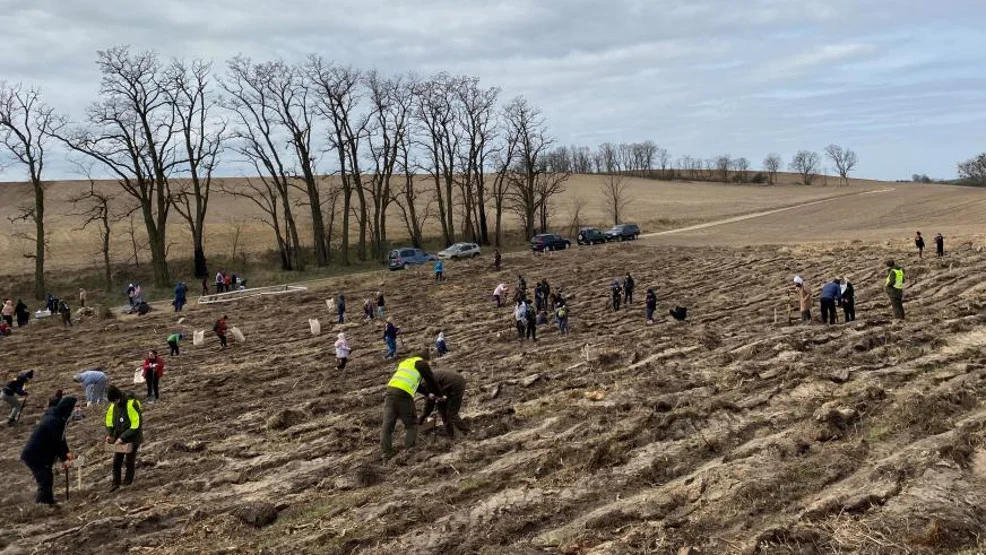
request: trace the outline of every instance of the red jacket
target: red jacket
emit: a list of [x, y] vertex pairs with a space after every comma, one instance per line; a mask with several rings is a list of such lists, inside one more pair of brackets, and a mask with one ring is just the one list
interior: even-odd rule
[[218, 336], [222, 336], [226, 334], [227, 328], [227, 321], [221, 319], [216, 322], [214, 327], [214, 331]]
[[148, 358], [144, 360], [143, 367], [143, 373], [145, 380], [148, 376], [153, 366], [154, 367], [157, 378], [161, 378], [164, 373], [165, 363], [164, 359], [159, 356], [155, 359]]

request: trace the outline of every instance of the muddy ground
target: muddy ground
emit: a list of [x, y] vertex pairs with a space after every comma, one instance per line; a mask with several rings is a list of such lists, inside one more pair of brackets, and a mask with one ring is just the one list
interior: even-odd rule
[[[144, 350], [164, 346], [165, 335], [177, 328], [175, 315], [158, 311], [142, 319], [90, 320], [66, 331], [55, 325], [37, 326], [0, 343], [0, 365], [5, 375], [35, 367], [32, 401], [21, 425], [5, 435], [0, 446], [0, 554], [20, 553], [286, 553], [605, 554], [644, 553], [975, 553], [986, 520], [986, 411], [980, 401], [986, 388], [986, 253], [956, 241], [944, 262], [859, 243], [819, 247], [683, 248], [625, 244], [578, 248], [546, 257], [512, 258], [497, 276], [484, 261], [446, 264], [449, 282], [434, 285], [425, 270], [340, 280], [338, 288], [187, 309], [184, 330], [205, 329], [223, 312], [248, 340], [220, 353], [215, 337], [169, 361], [160, 402], [146, 408], [146, 426], [135, 485], [109, 495], [109, 457], [100, 451], [102, 409], [69, 426], [70, 446], [88, 459], [82, 488], [65, 501], [62, 478], [56, 479], [60, 508], [34, 507], [31, 476], [16, 458], [39, 414], [38, 403], [59, 387], [70, 389], [73, 371], [104, 364], [116, 382], [127, 384]], [[435, 364], [462, 372], [470, 382], [463, 412], [474, 431], [453, 441], [423, 432], [418, 449], [383, 464], [378, 447], [384, 388], [395, 364], [384, 361], [381, 324], [345, 324], [355, 353], [345, 374], [336, 371], [332, 343], [338, 330], [324, 303], [341, 288], [347, 294], [351, 318], [357, 318], [362, 299], [382, 288], [408, 348], [430, 342], [443, 329], [453, 352]], [[500, 280], [513, 287], [518, 273], [562, 287], [570, 298], [572, 334], [564, 337], [543, 326], [537, 344], [517, 342], [509, 309], [495, 310], [489, 296]], [[815, 289], [832, 276], [849, 274], [858, 288], [857, 322], [833, 326], [789, 324], [787, 284], [797, 272]], [[892, 322], [882, 283], [886, 257], [902, 258], [907, 275], [907, 323]], [[629, 270], [637, 280], [636, 303], [615, 314], [608, 306], [608, 283]], [[643, 319], [645, 288], [657, 288], [660, 320], [650, 327]], [[689, 322], [675, 323], [666, 313], [675, 304], [689, 307]], [[311, 336], [308, 317], [322, 321], [323, 335]]]

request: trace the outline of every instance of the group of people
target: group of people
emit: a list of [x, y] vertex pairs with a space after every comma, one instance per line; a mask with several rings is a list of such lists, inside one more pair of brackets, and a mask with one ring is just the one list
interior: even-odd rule
[[[848, 277], [832, 279], [821, 287], [819, 305], [821, 312], [820, 322], [827, 324], [838, 324], [837, 308], [842, 307], [845, 323], [853, 322], [856, 318], [855, 305], [856, 307], [855, 287]], [[894, 318], [900, 320], [906, 319], [903, 304], [904, 278], [904, 272], [894, 260], [888, 260], [886, 264], [887, 272], [884, 283], [884, 289], [890, 301]], [[812, 291], [800, 275], [796, 275], [793, 280], [793, 287], [799, 302], [800, 313], [802, 322], [812, 322], [811, 306], [812, 302]]]
[[[942, 233], [937, 233], [934, 239], [936, 247], [936, 256], [940, 258], [944, 257], [944, 239]], [[914, 241], [915, 245], [918, 250], [919, 258], [923, 258], [923, 252], [925, 248], [925, 241], [920, 231], [916, 231]]]
[[622, 285], [619, 280], [614, 279], [611, 285], [611, 292], [612, 306], [614, 311], [618, 311], [621, 306], [621, 299], [623, 304], [628, 305], [632, 303], [635, 283], [630, 273], [627, 273], [623, 280]]
[[[246, 281], [242, 276], [238, 276], [235, 274], [227, 274], [223, 271], [218, 271], [215, 277], [215, 287], [216, 293], [229, 292], [235, 290], [246, 289]], [[208, 294], [207, 282], [203, 281], [203, 294]]]
[[[533, 303], [528, 295], [526, 280], [519, 274], [517, 288], [513, 298], [515, 304], [513, 314], [519, 339], [537, 342], [537, 326], [548, 324], [548, 311], [550, 310], [561, 335], [566, 335], [570, 332], [569, 323], [569, 307], [563, 294], [560, 290], [554, 293], [546, 279], [541, 280], [535, 285]], [[498, 308], [502, 306], [502, 298], [508, 291], [507, 285], [500, 283], [494, 291], [493, 296]]]

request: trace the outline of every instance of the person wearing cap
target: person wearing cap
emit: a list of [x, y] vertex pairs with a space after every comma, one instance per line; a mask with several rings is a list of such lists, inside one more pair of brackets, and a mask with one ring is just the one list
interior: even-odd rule
[[419, 354], [402, 361], [388, 383], [385, 398], [385, 403], [381, 436], [381, 448], [384, 459], [390, 459], [394, 454], [392, 436], [398, 420], [402, 422], [405, 428], [405, 449], [410, 450], [416, 443], [418, 421], [414, 401], [414, 397], [423, 381], [427, 387], [427, 399], [432, 400], [444, 400], [444, 391], [436, 380], [429, 364], [430, 356], [430, 348], [423, 348]]
[[75, 374], [74, 381], [81, 384], [85, 391], [85, 396], [88, 406], [95, 404], [100, 404], [106, 400], [105, 389], [107, 381], [107, 377], [105, 373], [99, 369], [92, 369]]
[[74, 409], [76, 402], [75, 397], [62, 397], [54, 407], [48, 409], [33, 431], [19, 457], [31, 471], [37, 483], [36, 503], [51, 505], [55, 505], [53, 466], [56, 459], [66, 462], [75, 458], [69, 449], [65, 436], [65, 429]]
[[431, 392], [427, 383], [420, 384], [418, 392], [426, 396], [426, 402], [421, 416], [418, 421], [419, 425], [423, 424], [436, 408], [441, 416], [447, 436], [452, 439], [456, 428], [466, 435], [470, 431], [470, 427], [461, 419], [460, 412], [466, 386], [466, 379], [460, 374], [451, 370], [434, 370], [433, 373], [436, 383], [441, 387], [440, 395], [427, 396]]
[[400, 329], [400, 328], [393, 324], [392, 318], [388, 317], [386, 320], [386, 326], [384, 336], [383, 336], [387, 347], [387, 351], [384, 359], [391, 359], [397, 356], [397, 339]]
[[136, 458], [139, 446], [142, 442], [143, 419], [141, 403], [130, 394], [123, 392], [116, 387], [111, 385], [107, 391], [107, 398], [110, 403], [105, 418], [106, 435], [104, 441], [109, 444], [130, 444], [130, 451], [126, 453], [115, 453], [113, 461], [113, 481], [110, 492], [117, 490], [121, 484], [121, 473], [125, 465], [126, 471], [122, 481], [122, 485], [131, 485], [134, 479]]
[[180, 354], [180, 350], [179, 345], [180, 341], [184, 340], [184, 335], [181, 333], [176, 332], [169, 335], [166, 341], [169, 346], [171, 356], [176, 356]]
[[337, 359], [338, 359], [337, 370], [344, 370], [347, 364], [349, 355], [350, 355], [351, 351], [345, 332], [340, 332], [337, 337], [337, 340], [334, 345]]
[[[23, 409], [28, 393], [24, 386], [35, 376], [33, 370], [31, 370], [20, 374], [13, 380], [7, 383], [0, 391], [0, 399], [12, 408], [8, 417], [8, 426], [13, 426], [17, 421]], [[17, 400], [19, 396], [22, 400]]]
[[904, 275], [904, 271], [896, 264], [894, 260], [888, 260], [886, 264], [888, 268], [888, 273], [885, 282], [885, 291], [890, 299], [895, 319], [901, 320], [905, 319], [903, 303]]

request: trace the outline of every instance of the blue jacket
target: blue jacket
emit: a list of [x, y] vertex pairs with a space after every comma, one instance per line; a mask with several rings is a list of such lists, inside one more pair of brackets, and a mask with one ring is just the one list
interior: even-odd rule
[[31, 466], [52, 466], [57, 458], [64, 461], [69, 453], [69, 449], [65, 437], [65, 426], [75, 407], [76, 401], [75, 397], [63, 397], [56, 406], [48, 410], [33, 431], [21, 454], [21, 460]]
[[821, 293], [821, 299], [828, 300], [836, 300], [841, 298], [841, 287], [839, 283], [834, 282], [830, 282], [823, 286]]
[[75, 375], [75, 380], [84, 386], [88, 386], [106, 382], [106, 374], [99, 370], [95, 369], [82, 372]]
[[443, 272], [443, 263], [440, 261], [436, 261], [434, 265], [434, 272], [437, 273]]

